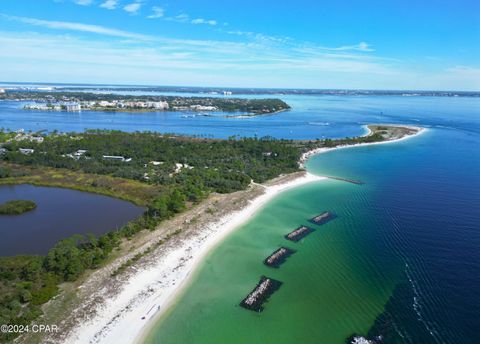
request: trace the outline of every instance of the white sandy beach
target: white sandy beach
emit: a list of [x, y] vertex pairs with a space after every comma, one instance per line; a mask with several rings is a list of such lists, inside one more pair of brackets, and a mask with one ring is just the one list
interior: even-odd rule
[[[352, 145], [345, 145], [333, 147], [329, 148], [325, 147], [314, 149], [303, 154], [300, 159], [300, 166], [304, 167], [305, 162], [312, 156], [336, 150], [338, 149], [353, 148], [361, 146], [377, 145], [384, 144], [394, 143], [406, 140], [417, 136], [427, 131], [427, 129], [423, 127], [419, 127], [413, 126], [402, 125], [402, 127], [406, 127], [418, 130], [415, 134], [405, 136], [399, 139], [395, 139], [377, 142], [363, 143], [356, 144]], [[366, 124], [365, 126], [363, 126], [367, 133], [363, 136], [367, 136], [371, 134], [371, 131]], [[388, 125], [394, 125], [392, 124], [385, 124]], [[376, 125], [382, 125], [381, 123]]]
[[252, 200], [249, 205], [241, 210], [225, 216], [198, 233], [192, 238], [183, 242], [180, 246], [174, 248], [158, 260], [154, 266], [132, 274], [120, 293], [98, 308], [97, 313], [90, 321], [83, 323], [71, 333], [65, 343], [109, 343], [116, 344], [140, 341], [145, 332], [168, 307], [186, 284], [192, 272], [207, 253], [233, 230], [249, 219], [256, 211], [281, 192], [308, 183], [321, 180], [326, 178], [307, 173], [299, 177], [282, 184], [265, 187], [265, 192], [260, 196]]
[[[118, 294], [97, 307], [96, 315], [88, 321], [83, 323], [72, 332], [64, 342], [69, 343], [110, 343], [114, 344], [142, 342], [156, 321], [169, 307], [187, 284], [192, 273], [206, 255], [216, 245], [231, 232], [249, 219], [264, 205], [281, 192], [308, 183], [321, 180], [327, 178], [307, 173], [285, 183], [265, 187], [265, 193], [250, 201], [249, 205], [239, 211], [226, 215], [197, 233], [194, 237], [184, 241], [179, 246], [172, 248], [158, 259], [154, 265], [142, 270], [138, 270], [131, 275]], [[302, 166], [309, 157], [335, 149], [374, 144], [385, 144], [407, 139], [416, 135], [410, 135], [401, 139], [331, 148], [321, 148], [305, 153], [299, 162]], [[425, 130], [418, 128], [417, 136]]]

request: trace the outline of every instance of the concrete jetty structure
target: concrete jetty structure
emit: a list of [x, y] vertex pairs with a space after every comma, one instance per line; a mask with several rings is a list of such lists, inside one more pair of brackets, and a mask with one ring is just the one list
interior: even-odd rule
[[264, 264], [270, 267], [278, 268], [280, 265], [284, 263], [289, 256], [296, 252], [297, 251], [284, 247], [280, 247], [264, 260]]
[[336, 216], [332, 213], [328, 211], [326, 211], [310, 219], [309, 221], [315, 224], [320, 225], [324, 224], [335, 218]]
[[286, 235], [285, 236], [286, 239], [289, 240], [296, 242], [297, 242], [309, 234], [314, 231], [312, 228], [305, 226], [300, 226], [293, 231]]
[[349, 179], [339, 177], [329, 176], [324, 176], [327, 178], [342, 181], [358, 185], [362, 185], [366, 183], [362, 182], [364, 181]]
[[263, 305], [274, 292], [279, 289], [282, 284], [282, 282], [263, 276], [262, 276], [259, 282], [255, 288], [241, 301], [240, 306], [249, 310], [260, 312], [264, 310]]

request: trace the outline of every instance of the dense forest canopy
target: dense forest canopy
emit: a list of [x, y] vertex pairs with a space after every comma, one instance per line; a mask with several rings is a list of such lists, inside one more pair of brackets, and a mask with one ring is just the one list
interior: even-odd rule
[[[261, 139], [253, 138], [222, 140], [197, 139], [151, 133], [128, 133], [116, 131], [90, 131], [80, 134], [54, 134], [46, 136], [42, 143], [33, 142], [26, 140], [13, 140], [2, 146], [7, 150], [0, 158], [7, 162], [30, 165], [38, 165], [82, 171], [87, 173], [104, 174], [151, 183], [166, 184], [201, 179], [203, 184], [213, 191], [222, 192], [229, 192], [242, 189], [249, 184], [251, 179], [257, 182], [262, 182], [284, 173], [292, 172], [298, 170], [299, 149], [292, 142], [275, 140], [267, 138]], [[124, 157], [125, 161], [109, 159], [103, 156], [115, 156]], [[35, 150], [30, 154], [23, 154], [20, 149], [29, 148]], [[80, 150], [85, 152], [80, 156], [71, 156]]]

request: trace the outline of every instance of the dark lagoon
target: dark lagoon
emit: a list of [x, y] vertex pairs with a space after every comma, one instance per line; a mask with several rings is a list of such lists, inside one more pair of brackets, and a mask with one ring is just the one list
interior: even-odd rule
[[0, 215], [0, 256], [5, 256], [23, 254], [46, 254], [55, 243], [74, 234], [91, 234], [99, 235], [120, 227], [141, 214], [144, 209], [129, 202], [105, 196], [68, 189], [48, 187], [40, 187], [25, 184], [21, 185], [0, 186], [0, 203], [15, 199], [33, 200], [38, 205], [35, 210], [19, 215]]

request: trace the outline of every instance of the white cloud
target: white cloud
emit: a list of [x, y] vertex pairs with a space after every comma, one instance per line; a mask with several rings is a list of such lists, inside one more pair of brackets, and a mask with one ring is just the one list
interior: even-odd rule
[[164, 9], [162, 7], [154, 6], [152, 8], [153, 14], [149, 15], [147, 18], [153, 19], [160, 18], [164, 17], [164, 13], [165, 13]]
[[[37, 80], [59, 82], [86, 82], [155, 84], [160, 80], [165, 84], [226, 85], [244, 87], [274, 87], [347, 88], [434, 89], [480, 90], [480, 66], [455, 66], [421, 71], [406, 62], [364, 53], [373, 50], [368, 43], [330, 47], [299, 43], [285, 38], [267, 39], [260, 34], [246, 31], [230, 32], [241, 37], [230, 40], [177, 39], [159, 36], [148, 36], [102, 26], [71, 22], [49, 21], [33, 18], [8, 16], [0, 13], [0, 19], [7, 19], [59, 31], [49, 35], [32, 32], [0, 32], [0, 74], [6, 80]], [[182, 14], [174, 20], [184, 20], [189, 16]], [[75, 32], [98, 34], [94, 35], [74, 35]]]
[[282, 37], [278, 36], [273, 36], [260, 33], [251, 32], [251, 31], [232, 30], [230, 31], [222, 31], [227, 33], [227, 34], [245, 37], [248, 38], [258, 41], [261, 41], [265, 43], [287, 43], [293, 41], [292, 38], [285, 36]]
[[459, 65], [459, 66], [452, 67], [447, 69], [448, 72], [457, 73], [469, 74], [472, 75], [472, 74], [480, 80], [480, 68], [475, 68], [475, 67]]
[[228, 34], [240, 36], [251, 36], [255, 34], [254, 32], [246, 31], [236, 30], [232, 30], [234, 31], [227, 31]]
[[116, 0], [106, 0], [105, 2], [100, 5], [100, 7], [107, 9], [112, 10], [116, 8], [118, 4], [118, 1]]
[[476, 67], [460, 65], [445, 69], [445, 76], [452, 80], [452, 84], [456, 84], [459, 81], [464, 80], [464, 81], [468, 80], [472, 82], [472, 86], [470, 86], [470, 90], [480, 90], [480, 67]]
[[59, 30], [67, 30], [91, 33], [97, 34], [131, 39], [140, 40], [151, 40], [152, 37], [145, 35], [138, 34], [125, 31], [104, 27], [103, 26], [86, 24], [73, 22], [51, 21], [44, 20], [26, 17], [8, 16], [9, 15], [0, 14], [0, 16], [8, 19], [36, 26]]
[[362, 51], [374, 51], [374, 49], [370, 48], [370, 45], [365, 42], [360, 42], [356, 48], [354, 46], [354, 49]]
[[137, 14], [142, 5], [140, 2], [134, 2], [129, 4], [128, 4], [123, 7], [123, 9], [127, 12], [131, 14]]
[[195, 25], [199, 25], [201, 24], [215, 26], [219, 23], [215, 20], [211, 19], [198, 18], [192, 19], [190, 21], [190, 17], [187, 13], [182, 13], [176, 16], [166, 17], [164, 19], [168, 21], [172, 21], [182, 23], [190, 23]]
[[93, 0], [74, 0], [75, 3], [79, 5], [86, 6], [91, 5], [93, 2]]
[[273, 47], [265, 45], [223, 41], [183, 40], [156, 37], [154, 41], [145, 41], [140, 45], [135, 42], [94, 40], [61, 35], [54, 36], [30, 33], [11, 35], [0, 32], [0, 43], [5, 49], [0, 50], [0, 56], [14, 60], [22, 59], [31, 60], [42, 60], [51, 64], [61, 61], [73, 64], [81, 63], [102, 66], [106, 64], [146, 69], [165, 68], [197, 70], [201, 73], [210, 73], [214, 71], [222, 71], [226, 73], [268, 73], [280, 71], [306, 73], [335, 72], [360, 74], [364, 73], [388, 75], [395, 74], [388, 66], [384, 65], [381, 61], [340, 59], [335, 56], [313, 56], [304, 55], [292, 56], [289, 49]]
[[210, 25], [214, 26], [217, 25], [217, 21], [215, 20], [209, 20], [201, 18], [196, 18], [198, 19], [194, 19], [190, 22], [193, 24], [203, 24]]
[[188, 21], [189, 20], [189, 16], [187, 14], [183, 13], [173, 17], [166, 17], [165, 20], [177, 22], [184, 23]]
[[368, 81], [391, 78], [397, 80], [397, 75], [391, 76], [380, 73], [378, 64], [366, 62], [350, 64], [346, 61], [340, 62], [331, 59], [323, 61], [306, 59], [302, 57], [291, 59], [284, 52], [263, 50], [251, 52], [251, 46], [240, 43], [212, 41], [167, 41], [163, 44], [130, 45], [112, 40], [101, 41], [62, 35], [48, 35], [31, 33], [15, 34], [8, 32], [0, 32], [0, 59], [6, 63], [0, 64], [0, 73], [6, 80], [27, 81], [36, 80], [58, 82], [132, 83], [139, 84], [158, 84], [160, 79], [163, 84], [187, 84], [205, 86], [222, 85], [244, 87], [329, 87], [344, 88], [350, 85], [360, 87]]
[[361, 42], [355, 45], [349, 45], [331, 48], [327, 47], [323, 47], [323, 49], [327, 50], [344, 51], [350, 50], [366, 52], [372, 52], [376, 50], [372, 49], [370, 45], [365, 42]]

